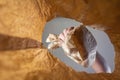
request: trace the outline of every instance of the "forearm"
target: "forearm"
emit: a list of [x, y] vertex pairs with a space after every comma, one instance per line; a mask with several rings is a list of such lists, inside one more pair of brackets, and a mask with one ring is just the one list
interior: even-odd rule
[[96, 72], [97, 73], [105, 72], [106, 73], [111, 73], [111, 70], [109, 66], [103, 57], [97, 52], [96, 55], [96, 59], [94, 63], [93, 62], [92, 67]]

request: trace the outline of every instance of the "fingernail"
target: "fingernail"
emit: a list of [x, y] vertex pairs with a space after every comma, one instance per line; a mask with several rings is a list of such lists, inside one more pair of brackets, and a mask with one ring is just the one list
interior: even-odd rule
[[74, 29], [74, 27], [70, 27], [73, 29]]
[[74, 27], [71, 27], [70, 30], [74, 29]]

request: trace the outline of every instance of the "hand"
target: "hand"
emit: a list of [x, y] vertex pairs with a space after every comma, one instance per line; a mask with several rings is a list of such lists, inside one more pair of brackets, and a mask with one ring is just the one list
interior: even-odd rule
[[[81, 64], [81, 65], [86, 67], [90, 65], [91, 65], [95, 58], [91, 59], [92, 56], [94, 56], [94, 53], [93, 52], [97, 50], [93, 48], [97, 45], [94, 46], [93, 42], [94, 44], [95, 42], [95, 40], [91, 34], [87, 29], [88, 28], [82, 28], [82, 29], [84, 32], [83, 31], [84, 35], [83, 33], [84, 37], [83, 39], [88, 41], [82, 42], [85, 43], [85, 50], [89, 52], [84, 53], [85, 54], [89, 55], [87, 54], [90, 53], [90, 55], [85, 58], [87, 59], [83, 59], [80, 54], [74, 43], [73, 41], [72, 43], [71, 36], [72, 32], [76, 29], [73, 27], [69, 27], [71, 28], [67, 28], [63, 30], [63, 31], [59, 36], [60, 41], [59, 41], [61, 46], [66, 53], [68, 57], [69, 57], [76, 62]], [[88, 34], [90, 36], [88, 39]]]
[[74, 27], [69, 27], [71, 28], [67, 28], [63, 30], [63, 31], [59, 36], [60, 41], [59, 41], [61, 46], [65, 52], [67, 56], [73, 60], [77, 63], [81, 64], [83, 60], [82, 59], [79, 52], [74, 43], [71, 39], [71, 35], [72, 35], [75, 29]]
[[63, 31], [59, 36], [60, 41], [60, 45], [66, 53], [70, 54], [71, 50], [73, 51], [77, 50], [72, 48], [74, 48], [74, 43], [73, 45], [71, 41], [70, 43], [70, 37], [72, 33], [75, 28], [73, 27], [69, 27], [71, 28], [67, 28], [63, 30]]

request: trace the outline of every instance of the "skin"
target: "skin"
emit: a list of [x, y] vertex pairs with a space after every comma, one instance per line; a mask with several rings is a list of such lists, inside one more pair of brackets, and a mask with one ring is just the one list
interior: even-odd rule
[[92, 66], [92, 67], [95, 71], [97, 73], [102, 73], [100, 72], [107, 73], [111, 73], [111, 70], [109, 66], [106, 62], [104, 58], [97, 52], [96, 55], [96, 59]]
[[[96, 58], [93, 64], [92, 65], [93, 70], [97, 73], [111, 73], [111, 70], [109, 66], [106, 62], [104, 58], [97, 52], [96, 54]], [[73, 27], [68, 28], [64, 29], [62, 33], [60, 34], [59, 35], [60, 43], [61, 47], [63, 43], [64, 45], [65, 36], [66, 38], [67, 34], [71, 33], [69, 32], [71, 31], [75, 28]]]

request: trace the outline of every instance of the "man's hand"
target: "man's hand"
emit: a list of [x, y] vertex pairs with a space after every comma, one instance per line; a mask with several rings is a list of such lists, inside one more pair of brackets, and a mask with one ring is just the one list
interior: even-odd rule
[[67, 56], [73, 60], [77, 63], [81, 64], [83, 60], [81, 57], [81, 56], [78, 50], [75, 45], [73, 40], [71, 39], [72, 35], [74, 32], [76, 28], [75, 27], [72, 27], [64, 29], [62, 33], [59, 35], [60, 43], [61, 46], [65, 52]]
[[75, 27], [72, 27], [64, 29], [62, 33], [59, 35], [59, 41], [60, 39], [59, 43], [60, 41], [60, 45], [67, 54], [70, 54], [72, 52], [70, 51], [75, 51], [77, 50], [73, 48], [75, 48], [74, 43], [70, 40], [71, 36], [72, 32], [73, 34], [74, 28]]
[[82, 26], [80, 27], [82, 28], [78, 27], [76, 28], [72, 27], [64, 29], [63, 32], [59, 35], [60, 43], [61, 46], [66, 53], [68, 57], [69, 57], [76, 62], [81, 64], [82, 66], [87, 67], [91, 65], [92, 65], [92, 64], [95, 60], [96, 52], [96, 48], [97, 44], [95, 39], [92, 34], [86, 27]]

